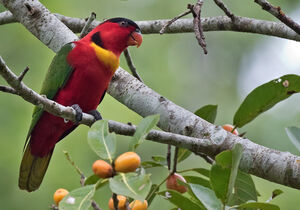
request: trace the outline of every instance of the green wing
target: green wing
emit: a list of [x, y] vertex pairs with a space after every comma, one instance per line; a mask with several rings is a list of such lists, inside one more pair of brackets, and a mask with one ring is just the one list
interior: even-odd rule
[[[73, 44], [71, 43], [67, 43], [69, 44], [64, 45], [60, 50], [55, 56], [52, 61], [50, 65], [44, 81], [42, 87], [40, 94], [45, 96], [49, 99], [53, 99], [58, 91], [58, 90], [62, 88], [68, 80], [73, 71], [73, 69], [67, 62], [67, 56], [69, 52], [73, 49]], [[44, 111], [41, 107], [36, 106], [33, 111], [32, 119], [29, 131], [26, 140], [24, 148], [25, 148], [31, 133], [39, 119]]]

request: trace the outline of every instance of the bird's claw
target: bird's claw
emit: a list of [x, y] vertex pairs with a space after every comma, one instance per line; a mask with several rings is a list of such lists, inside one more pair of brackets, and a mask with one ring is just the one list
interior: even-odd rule
[[92, 110], [87, 113], [91, 114], [95, 119], [95, 121], [102, 120], [103, 119], [99, 111], [95, 110]]
[[76, 114], [75, 118], [76, 122], [77, 125], [82, 119], [83, 114], [82, 110], [78, 104], [73, 104], [71, 107], [75, 110]]

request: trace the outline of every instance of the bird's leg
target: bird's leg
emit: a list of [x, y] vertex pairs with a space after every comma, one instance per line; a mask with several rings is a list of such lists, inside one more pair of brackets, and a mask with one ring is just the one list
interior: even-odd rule
[[74, 104], [70, 106], [75, 110], [76, 114], [75, 121], [76, 119], [76, 124], [78, 124], [82, 119], [83, 114], [82, 110], [78, 104]]
[[91, 114], [95, 119], [95, 121], [102, 120], [103, 119], [100, 113], [100, 112], [95, 109], [96, 110], [92, 110], [87, 113]]

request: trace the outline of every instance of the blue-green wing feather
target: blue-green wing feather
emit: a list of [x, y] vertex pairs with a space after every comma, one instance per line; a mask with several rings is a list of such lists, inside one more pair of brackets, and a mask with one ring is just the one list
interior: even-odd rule
[[[67, 43], [69, 44], [64, 45], [60, 50], [55, 56], [52, 61], [50, 65], [44, 81], [42, 87], [40, 94], [45, 96], [49, 99], [53, 99], [59, 90], [65, 85], [73, 71], [73, 68], [68, 64], [67, 60], [67, 56], [72, 49], [73, 49], [73, 44], [71, 43]], [[33, 111], [32, 119], [29, 131], [26, 140], [25, 145], [25, 147], [27, 143], [31, 133], [40, 118], [44, 111], [41, 107], [36, 106]]]

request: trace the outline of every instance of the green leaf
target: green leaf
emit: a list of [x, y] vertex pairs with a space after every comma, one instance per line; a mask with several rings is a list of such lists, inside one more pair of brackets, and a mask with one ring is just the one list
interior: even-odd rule
[[220, 198], [223, 202], [224, 203], [228, 203], [228, 202], [231, 198], [233, 195], [233, 187], [234, 187], [238, 169], [239, 164], [242, 154], [243, 147], [239, 144], [236, 144], [232, 151], [230, 150], [224, 151], [217, 155], [215, 159], [216, 160], [214, 165], [212, 166], [210, 174], [210, 179], [212, 188], [215, 192], [218, 198]]
[[142, 167], [146, 169], [150, 168], [159, 167], [165, 167], [165, 165], [152, 161], [145, 161], [141, 163]]
[[152, 159], [153, 160], [158, 163], [164, 164], [165, 162], [166, 164], [166, 157], [158, 155], [157, 156], [153, 156], [151, 157]]
[[195, 112], [196, 115], [209, 122], [213, 124], [215, 121], [216, 116], [217, 112], [217, 107], [219, 106], [215, 105], [207, 105], [205, 106], [204, 106], [199, 109]]
[[211, 188], [210, 183], [210, 181], [206, 179], [200, 177], [194, 176], [184, 176], [184, 177], [187, 182], [187, 183], [191, 183], [201, 185], [208, 188]]
[[86, 179], [84, 183], [84, 185], [89, 185], [96, 184], [99, 180], [100, 178], [96, 175], [94, 174], [92, 175], [87, 178]]
[[196, 184], [189, 184], [190, 189], [191, 189], [194, 194], [201, 202], [207, 209], [216, 210], [222, 210], [222, 205], [221, 201], [217, 198], [214, 192], [210, 189], [200, 185]]
[[243, 151], [243, 146], [240, 144], [236, 144], [233, 149], [232, 152], [232, 165], [231, 170], [229, 183], [228, 185], [227, 200], [230, 200], [233, 194], [233, 189], [235, 184], [236, 178], [238, 171], [240, 161], [242, 157]]
[[165, 199], [172, 203], [182, 210], [199, 210], [203, 209], [204, 210], [205, 208], [192, 200], [184, 196], [180, 193], [176, 191], [172, 190], [166, 190], [168, 191], [164, 191], [157, 193]]
[[217, 164], [214, 164], [211, 168], [211, 172], [210, 179], [212, 188], [215, 192], [216, 196], [224, 202], [222, 203], [225, 203], [228, 187], [230, 176], [230, 168], [224, 168], [221, 166]]
[[106, 185], [107, 183], [108, 185], [108, 179], [101, 179], [101, 181], [99, 177], [95, 175], [92, 175], [90, 176], [86, 179], [84, 184], [85, 186], [87, 185], [91, 185], [96, 184], [96, 190]]
[[278, 196], [283, 193], [283, 191], [279, 189], [277, 189], [272, 192], [272, 196], [266, 201], [268, 203], [269, 202]]
[[90, 208], [92, 199], [94, 195], [95, 191], [95, 185], [89, 185], [74, 190], [72, 191], [66, 196], [64, 198], [59, 204], [59, 209], [62, 210], [85, 210]]
[[235, 183], [233, 196], [231, 198], [228, 203], [229, 206], [238, 205], [240, 204], [245, 203], [250, 200], [255, 201], [257, 201], [257, 192], [253, 181], [251, 176], [248, 174], [239, 170], [236, 178], [236, 182]]
[[150, 191], [147, 196], [146, 199], [148, 203], [148, 206], [150, 206], [153, 200], [157, 194], [157, 193], [159, 190], [159, 188], [157, 184], [153, 184], [151, 187]]
[[272, 199], [273, 199], [279, 195], [283, 193], [283, 191], [279, 189], [277, 189], [273, 191], [272, 194]]
[[179, 148], [178, 153], [177, 163], [181, 162], [188, 158], [192, 153], [192, 152], [184, 148]]
[[230, 150], [226, 150], [218, 154], [215, 158], [216, 164], [220, 165], [221, 166], [224, 168], [230, 168], [232, 165], [232, 151]]
[[129, 150], [133, 151], [143, 142], [145, 137], [148, 133], [159, 121], [159, 115], [151, 115], [142, 119], [138, 126], [132, 139], [130, 143]]
[[299, 152], [300, 150], [300, 128], [292, 126], [293, 127], [288, 127], [285, 129], [288, 136], [291, 141], [298, 150]]
[[238, 206], [236, 207], [239, 209], [246, 209], [251, 208], [263, 210], [280, 210], [280, 208], [276, 205], [268, 203], [256, 202], [248, 202], [250, 203], [245, 203]]
[[300, 91], [300, 76], [291, 74], [289, 75], [285, 75], [277, 79], [275, 79], [256, 88], [247, 96], [235, 114], [233, 121], [233, 124], [238, 127], [242, 127], [243, 126], [254, 119], [260, 114], [266, 111], [271, 108], [276, 104], [281, 101], [291, 96], [291, 95]]
[[109, 185], [112, 192], [126, 196], [128, 196], [136, 200], [141, 200], [141, 201], [145, 200], [146, 197], [149, 192], [151, 185], [150, 174], [138, 175], [135, 173], [129, 173], [123, 174], [125, 173], [120, 173], [120, 174], [114, 177], [109, 179]]
[[102, 159], [109, 160], [110, 163], [112, 163], [115, 156], [116, 150], [116, 137], [115, 133], [109, 133], [108, 130], [108, 121], [106, 120], [101, 120], [95, 122], [90, 129], [88, 133], [88, 143], [92, 150]]
[[191, 170], [194, 171], [204, 176], [209, 178], [210, 176], [210, 170], [202, 168], [195, 168]]

